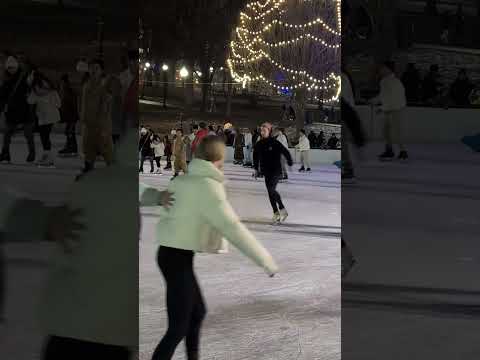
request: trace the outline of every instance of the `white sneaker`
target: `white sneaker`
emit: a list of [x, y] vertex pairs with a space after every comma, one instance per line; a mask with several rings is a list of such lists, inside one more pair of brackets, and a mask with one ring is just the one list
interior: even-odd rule
[[160, 175], [163, 175], [162, 171], [160, 170], [162, 169], [157, 169], [156, 173]]
[[275, 212], [272, 219], [273, 224], [277, 224], [280, 223], [281, 217], [281, 216], [279, 212]]
[[286, 209], [281, 209], [279, 213], [280, 217], [280, 222], [284, 222], [288, 216], [289, 215]]

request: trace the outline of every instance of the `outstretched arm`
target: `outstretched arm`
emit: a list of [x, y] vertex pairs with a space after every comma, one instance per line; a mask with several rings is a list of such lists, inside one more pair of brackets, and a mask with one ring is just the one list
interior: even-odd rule
[[198, 205], [203, 206], [202, 212], [210, 224], [215, 228], [230, 242], [246, 256], [259, 266], [265, 269], [268, 274], [272, 276], [278, 271], [278, 267], [270, 254], [246, 227], [241, 221], [228, 201], [225, 192], [211, 187], [204, 192], [208, 197], [207, 201], [203, 201]]

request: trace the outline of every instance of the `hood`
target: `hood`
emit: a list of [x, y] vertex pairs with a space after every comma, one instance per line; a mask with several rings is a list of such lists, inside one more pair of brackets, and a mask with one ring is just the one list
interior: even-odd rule
[[224, 183], [225, 179], [224, 175], [219, 169], [214, 166], [214, 164], [208, 161], [197, 159], [193, 159], [190, 164], [188, 168], [188, 176], [196, 176], [206, 178], [210, 178], [220, 183]]

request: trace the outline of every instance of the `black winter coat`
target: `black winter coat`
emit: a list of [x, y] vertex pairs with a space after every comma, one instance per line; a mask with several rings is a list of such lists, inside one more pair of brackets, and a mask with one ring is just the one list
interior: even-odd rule
[[254, 168], [265, 176], [267, 177], [272, 176], [278, 176], [282, 174], [281, 156], [285, 156], [286, 159], [289, 166], [293, 166], [293, 160], [289, 151], [278, 141], [272, 137], [269, 138], [260, 140], [255, 144], [253, 157], [254, 159]]
[[[19, 70], [16, 75], [9, 77], [4, 83], [0, 89], [0, 110], [4, 110], [5, 106], [7, 106], [6, 113], [6, 122], [11, 125], [23, 124], [34, 120], [32, 108], [27, 102], [29, 87], [26, 80], [26, 76]], [[19, 82], [15, 91], [18, 80]]]

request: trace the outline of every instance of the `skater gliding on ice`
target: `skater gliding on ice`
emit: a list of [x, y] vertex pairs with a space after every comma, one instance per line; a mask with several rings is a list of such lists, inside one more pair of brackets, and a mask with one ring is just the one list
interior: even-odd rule
[[274, 212], [273, 221], [275, 223], [283, 222], [288, 217], [288, 213], [276, 188], [279, 182], [282, 178], [282, 166], [281, 159], [283, 155], [286, 159], [289, 167], [293, 165], [292, 157], [289, 151], [278, 141], [272, 137], [272, 124], [268, 123], [264, 123], [261, 127], [261, 138], [256, 144], [254, 150], [254, 166], [256, 178], [261, 173], [265, 178], [265, 182], [273, 211]]
[[[169, 211], [162, 211], [157, 228], [157, 239], [160, 245], [157, 258], [160, 269], [165, 279], [167, 295], [168, 329], [155, 351], [152, 360], [170, 360], [179, 344], [185, 338], [188, 360], [199, 360], [200, 333], [202, 322], [206, 315], [206, 308], [202, 294], [193, 269], [194, 256], [196, 252], [221, 253], [227, 251], [227, 244], [223, 238], [227, 239], [244, 254], [265, 270], [268, 275], [272, 276], [278, 271], [277, 266], [268, 251], [259, 243], [251, 232], [243, 225], [227, 199], [224, 184], [223, 166], [225, 157], [225, 145], [222, 139], [216, 136], [207, 136], [197, 146], [194, 159], [190, 165], [188, 174], [171, 181], [168, 190], [175, 195], [175, 203]], [[141, 202], [142, 206], [149, 199], [145, 199]]]
[[302, 166], [299, 170], [300, 172], [304, 172], [305, 171], [310, 172], [311, 170], [310, 159], [310, 141], [308, 138], [304, 129], [303, 128], [300, 132], [300, 136], [299, 143], [297, 146], [297, 148], [300, 153], [300, 157]]

